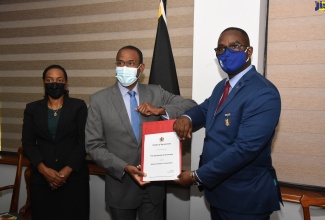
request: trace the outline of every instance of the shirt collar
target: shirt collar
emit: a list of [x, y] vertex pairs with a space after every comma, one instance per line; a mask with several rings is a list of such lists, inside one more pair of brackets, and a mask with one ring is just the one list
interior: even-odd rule
[[240, 79], [254, 66], [251, 65], [249, 66], [241, 72], [234, 76], [233, 78], [229, 79], [228, 78], [231, 88], [233, 88]]
[[[125, 96], [129, 90], [130, 89], [128, 89], [125, 87], [121, 85], [122, 84], [118, 82], [118, 86], [121, 92], [122, 96]], [[137, 96], [138, 94], [138, 82], [136, 85], [132, 90], [133, 91], [135, 91]]]

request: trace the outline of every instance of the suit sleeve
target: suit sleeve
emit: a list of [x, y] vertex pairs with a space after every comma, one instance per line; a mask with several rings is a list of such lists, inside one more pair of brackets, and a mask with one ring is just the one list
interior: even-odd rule
[[214, 100], [216, 96], [217, 97], [218, 90], [218, 86], [219, 84], [223, 84], [223, 82], [221, 82], [215, 87], [210, 97], [206, 99], [205, 100], [204, 102], [196, 106], [185, 112], [184, 111], [184, 115], [186, 115], [190, 117], [192, 122], [192, 125], [194, 129], [198, 129], [202, 127], [205, 127], [206, 123], [206, 120], [208, 112], [209, 106], [211, 105], [213, 98]]
[[43, 158], [37, 146], [36, 145], [36, 138], [34, 120], [34, 116], [36, 116], [32, 113], [34, 112], [33, 105], [29, 104], [27, 104], [25, 109], [24, 112], [23, 126], [22, 133], [22, 145], [25, 153], [30, 161], [34, 167], [37, 167], [39, 163], [43, 162]]
[[168, 114], [170, 119], [176, 118], [180, 116], [187, 110], [197, 105], [195, 101], [190, 99], [185, 99], [181, 96], [177, 95], [175, 95], [166, 91], [159, 86], [161, 95], [163, 100], [163, 105], [160, 107], [163, 107]]
[[207, 109], [209, 101], [209, 99], [206, 99], [204, 102], [199, 105], [196, 106], [185, 112], [184, 111], [184, 115], [186, 115], [190, 117], [192, 122], [192, 127], [195, 129], [200, 128], [205, 126], [206, 122]]
[[109, 151], [107, 147], [106, 148], [106, 143], [104, 135], [104, 130], [103, 121], [100, 110], [98, 105], [100, 101], [96, 101], [96, 97], [90, 96], [90, 104], [88, 110], [88, 114], [85, 131], [86, 135], [86, 151], [97, 164], [105, 169], [108, 174], [121, 181], [122, 181], [124, 171], [124, 167], [128, 164], [127, 163]]
[[77, 112], [74, 114], [76, 114], [77, 132], [77, 142], [73, 149], [67, 162], [67, 165], [73, 169], [75, 171], [79, 171], [81, 167], [85, 160], [86, 155], [85, 148], [85, 126], [87, 115], [87, 107], [84, 101], [81, 101], [82, 104], [78, 106]]

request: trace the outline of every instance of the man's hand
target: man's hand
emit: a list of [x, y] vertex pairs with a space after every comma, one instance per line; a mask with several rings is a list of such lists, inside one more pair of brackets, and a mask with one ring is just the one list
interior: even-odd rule
[[187, 170], [183, 172], [178, 175], [178, 179], [173, 181], [175, 182], [175, 183], [182, 186], [187, 186], [185, 187], [191, 186], [193, 185], [193, 181], [191, 175], [191, 171], [189, 170]]
[[142, 172], [139, 170], [140, 166], [140, 165], [137, 167], [129, 165], [127, 165], [124, 169], [140, 186], [146, 185], [147, 184], [151, 182], [147, 181], [142, 181], [141, 178], [142, 176], [146, 176], [146, 173]]
[[185, 140], [187, 138], [191, 138], [192, 128], [192, 124], [191, 120], [187, 117], [186, 116], [182, 116], [176, 120], [173, 125], [173, 128], [175, 132], [176, 132], [178, 136], [181, 140]]
[[166, 114], [166, 112], [164, 108], [160, 107], [156, 107], [147, 102], [146, 102], [142, 103], [142, 104], [138, 106], [136, 110], [141, 114], [145, 116], [149, 116], [154, 115], [159, 116], [157, 115], [162, 115]]

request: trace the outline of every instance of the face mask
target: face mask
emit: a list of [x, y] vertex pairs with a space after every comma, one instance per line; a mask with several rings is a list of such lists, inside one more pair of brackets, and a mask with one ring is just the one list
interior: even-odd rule
[[60, 98], [63, 94], [65, 90], [65, 84], [61, 83], [56, 83], [57, 82], [53, 83], [45, 83], [45, 93], [51, 97], [51, 98], [56, 99]]
[[220, 66], [223, 70], [225, 72], [230, 75], [234, 73], [244, 65], [249, 59], [248, 57], [246, 60], [246, 52], [248, 48], [244, 51], [234, 51], [227, 48], [226, 47], [226, 51], [222, 54], [217, 56]]
[[121, 84], [125, 87], [132, 85], [138, 78], [137, 77], [137, 71], [140, 66], [137, 68], [132, 68], [124, 66], [125, 67], [116, 67], [116, 77]]

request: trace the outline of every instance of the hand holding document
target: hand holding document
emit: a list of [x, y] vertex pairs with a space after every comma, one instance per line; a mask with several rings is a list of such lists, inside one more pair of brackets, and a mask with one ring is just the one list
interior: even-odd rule
[[126, 173], [127, 172], [140, 186], [143, 186], [151, 182], [147, 181], [143, 181], [142, 177], [145, 176], [146, 176], [146, 174], [140, 171], [140, 167], [142, 166], [138, 165], [137, 167], [131, 165], [127, 165], [124, 169]]
[[148, 175], [146, 177], [142, 177], [144, 181], [158, 181], [173, 180], [177, 179], [177, 175], [181, 172], [182, 162], [181, 158], [182, 152], [181, 143], [177, 135], [173, 130], [173, 124], [175, 120], [164, 120], [166, 121], [148, 122], [144, 123], [143, 126], [142, 151], [141, 168], [142, 172], [146, 173]]

